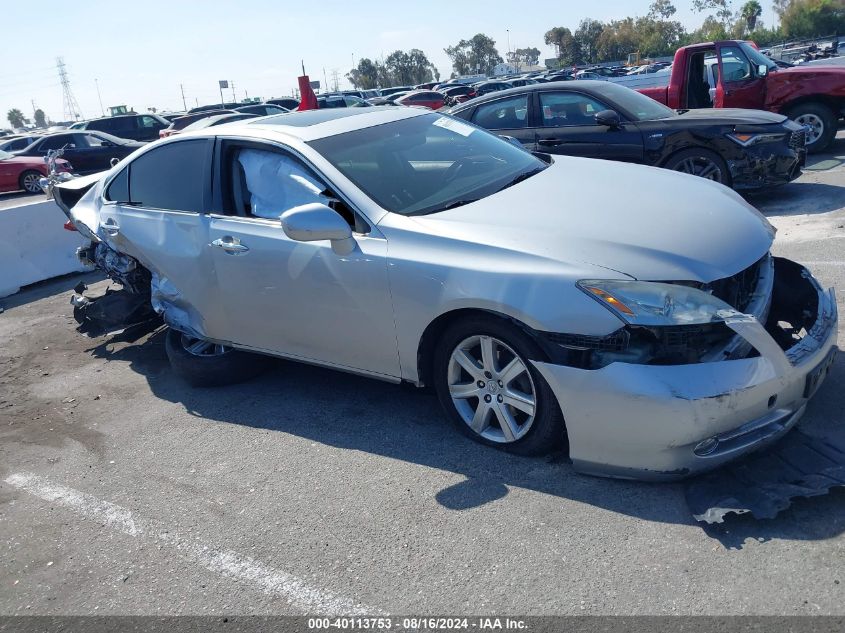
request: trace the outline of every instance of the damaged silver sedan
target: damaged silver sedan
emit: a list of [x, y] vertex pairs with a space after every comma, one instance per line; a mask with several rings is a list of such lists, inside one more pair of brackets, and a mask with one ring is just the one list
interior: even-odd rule
[[193, 385], [213, 387], [257, 374], [271, 355], [434, 388], [449, 418], [472, 439], [522, 454], [542, 454], [567, 444], [575, 469], [592, 474], [666, 480], [712, 468], [779, 438], [796, 424], [831, 364], [837, 325], [836, 302], [801, 265], [769, 255], [775, 231], [764, 217], [728, 188], [693, 177], [646, 167], [575, 158], [535, 156], [479, 128], [447, 116], [416, 109], [372, 108], [359, 110], [321, 110], [260, 118], [148, 145], [103, 175], [60, 184], [56, 198], [78, 230], [92, 241], [79, 255], [102, 269], [124, 288], [100, 298], [74, 297], [78, 320], [107, 332], [159, 314], [169, 327], [166, 346], [175, 371]]

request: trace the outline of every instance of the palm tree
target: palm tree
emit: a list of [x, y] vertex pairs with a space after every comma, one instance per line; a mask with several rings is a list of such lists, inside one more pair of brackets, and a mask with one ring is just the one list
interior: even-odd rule
[[18, 108], [14, 108], [9, 110], [7, 114], [7, 118], [13, 128], [18, 128], [23, 126], [25, 119], [24, 115]]
[[757, 0], [750, 0], [743, 5], [740, 13], [741, 17], [745, 22], [748, 32], [753, 32], [756, 27], [758, 19], [762, 14], [762, 8], [760, 4]]

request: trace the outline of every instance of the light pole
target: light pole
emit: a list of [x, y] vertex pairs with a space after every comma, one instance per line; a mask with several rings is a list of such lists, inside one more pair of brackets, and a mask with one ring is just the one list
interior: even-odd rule
[[98, 80], [99, 79], [95, 78], [95, 84], [98, 96], [99, 105], [100, 105], [101, 109], [101, 113], [104, 117], [105, 115], [104, 110], [102, 102], [98, 84]]

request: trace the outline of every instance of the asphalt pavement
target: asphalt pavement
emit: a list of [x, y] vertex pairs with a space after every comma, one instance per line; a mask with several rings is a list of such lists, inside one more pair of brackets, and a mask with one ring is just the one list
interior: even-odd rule
[[[724, 524], [707, 527], [692, 519], [680, 484], [649, 484], [594, 478], [575, 474], [562, 454], [543, 458], [516, 457], [472, 443], [447, 425], [432, 394], [289, 362], [246, 384], [214, 389], [190, 389], [170, 373], [160, 331], [130, 342], [119, 338], [88, 339], [75, 332], [68, 299], [79, 275], [32, 286], [0, 302], [0, 471], [0, 614], [292, 614], [337, 612], [379, 614], [845, 614], [845, 490], [798, 501], [772, 521], [730, 515]], [[816, 159], [799, 181], [752, 200], [780, 230], [773, 252], [807, 264], [825, 285], [845, 290], [845, 134], [831, 154]], [[809, 407], [801, 427], [810, 436], [845, 437], [845, 362], [839, 356], [829, 378]], [[94, 291], [107, 285], [96, 275], [87, 275]]]

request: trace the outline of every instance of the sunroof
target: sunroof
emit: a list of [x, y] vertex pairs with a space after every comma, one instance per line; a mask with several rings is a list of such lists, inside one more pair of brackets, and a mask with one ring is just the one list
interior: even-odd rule
[[270, 117], [264, 117], [251, 123], [262, 125], [279, 125], [299, 127], [306, 127], [345, 117], [363, 114], [373, 110], [370, 108], [333, 108], [329, 109], [310, 110], [299, 112], [294, 112], [281, 114]]

